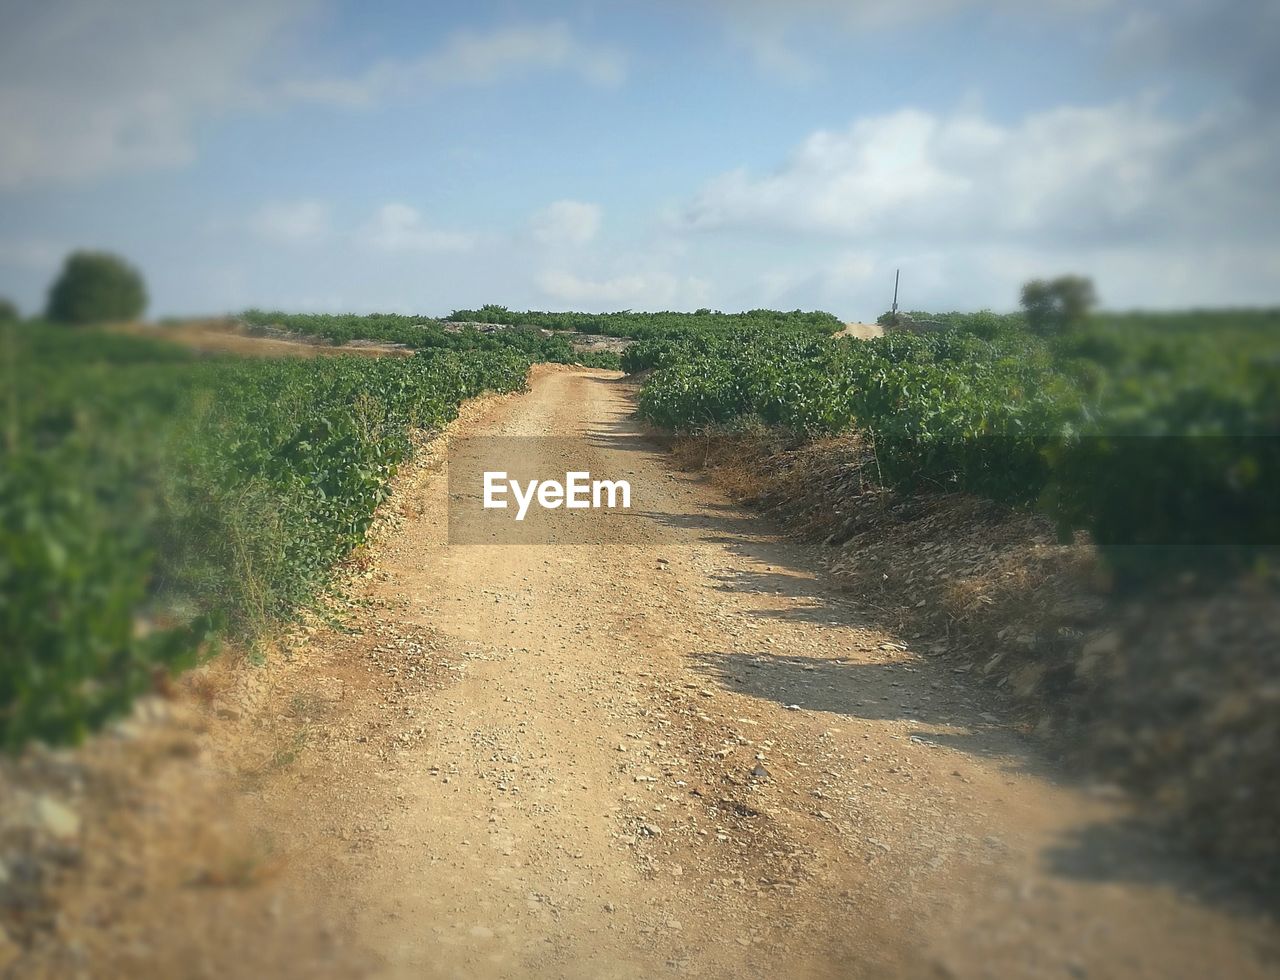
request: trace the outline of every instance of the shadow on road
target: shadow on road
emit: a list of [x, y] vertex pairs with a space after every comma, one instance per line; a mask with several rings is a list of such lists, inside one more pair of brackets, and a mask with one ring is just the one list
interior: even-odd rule
[[932, 665], [914, 658], [887, 663], [859, 663], [761, 652], [696, 652], [692, 657], [696, 670], [730, 690], [802, 710], [827, 712], [870, 720], [895, 720], [953, 729], [942, 733], [924, 728], [910, 733], [910, 737], [926, 744], [946, 745], [979, 756], [1004, 759], [1021, 770], [1031, 768], [1026, 740], [998, 722], [986, 719], [968, 699], [970, 684], [945, 679]]

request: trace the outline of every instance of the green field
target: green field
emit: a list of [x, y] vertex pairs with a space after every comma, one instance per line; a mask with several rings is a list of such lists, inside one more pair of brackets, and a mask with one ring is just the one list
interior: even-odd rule
[[531, 360], [521, 349], [426, 350], [410, 358], [335, 357], [311, 360], [199, 359], [170, 344], [34, 324], [7, 328], [4, 371], [8, 392], [0, 486], [0, 659], [0, 744], [13, 746], [34, 737], [54, 742], [75, 739], [126, 708], [132, 696], [150, 684], [155, 669], [189, 665], [216, 634], [248, 637], [313, 599], [328, 581], [332, 566], [362, 540], [395, 470], [410, 452], [413, 429], [438, 427], [453, 418], [461, 401], [486, 390], [522, 389]]
[[935, 314], [946, 330], [865, 341], [831, 337], [838, 320], [822, 313], [543, 315], [488, 307], [455, 317], [507, 317], [515, 330], [446, 332], [439, 321], [411, 317], [256, 314], [245, 319], [331, 340], [394, 340], [418, 350], [408, 359], [343, 356], [297, 361], [199, 357], [166, 343], [34, 323], [6, 327], [3, 370], [6, 390], [0, 494], [0, 646], [17, 653], [0, 661], [0, 743], [74, 740], [123, 710], [158, 670], [190, 664], [217, 636], [250, 637], [316, 599], [340, 559], [361, 542], [416, 429], [437, 427], [454, 417], [460, 401], [486, 390], [519, 390], [531, 363], [583, 361], [562, 335], [545, 336], [542, 329], [606, 332], [639, 339], [622, 358], [626, 371], [649, 373], [640, 395], [639, 413], [654, 425], [685, 432], [720, 426], [766, 425], [795, 441], [854, 431], [872, 442], [881, 479], [902, 492], [963, 491], [1050, 514], [1064, 531], [1090, 530], [1121, 577], [1139, 584], [1188, 571], [1265, 568], [1280, 534], [1273, 489], [1280, 484], [1280, 312], [1096, 315], [1085, 328], [1049, 340], [1027, 333], [1018, 316]]
[[1082, 328], [1048, 340], [1025, 331], [1018, 316], [983, 314], [916, 315], [945, 324], [945, 329], [921, 335], [894, 333], [871, 342], [756, 331], [730, 336], [705, 331], [634, 345], [623, 358], [628, 372], [653, 370], [640, 395], [640, 415], [656, 425], [681, 432], [726, 425], [765, 424], [798, 439], [856, 431], [871, 440], [884, 481], [900, 490], [965, 491], [1013, 505], [1039, 507], [1055, 519], [1063, 533], [1088, 529], [1122, 575], [1139, 580], [1200, 567], [1255, 566], [1272, 556], [1280, 537], [1280, 517], [1273, 492], [1280, 480], [1280, 311], [1210, 311], [1175, 314], [1111, 314], [1095, 316]]

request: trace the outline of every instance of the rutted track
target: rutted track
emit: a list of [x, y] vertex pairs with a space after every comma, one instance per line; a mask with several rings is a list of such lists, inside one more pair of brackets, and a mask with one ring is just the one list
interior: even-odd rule
[[860, 625], [857, 599], [828, 588], [813, 556], [727, 504], [697, 478], [672, 473], [662, 453], [606, 437], [634, 434], [627, 383], [602, 374], [544, 373], [528, 396], [503, 402], [471, 426], [474, 434], [579, 436], [598, 448], [589, 468], [661, 494], [662, 528], [635, 528], [625, 547], [567, 546], [446, 547], [442, 475], [421, 486], [422, 511], [391, 544], [371, 595], [384, 602], [394, 631], [428, 631], [456, 665], [440, 688], [407, 693], [396, 721], [422, 733], [384, 763], [396, 800], [355, 875], [356, 935], [388, 976], [516, 975], [649, 976], [670, 971], [706, 976], [942, 974], [1153, 976], [1263, 975], [1236, 924], [1174, 893], [1183, 870], [1134, 853], [1141, 842], [1121, 829], [1115, 805], [1055, 783], [1026, 744], [992, 722], [969, 684], [915, 656], [907, 638], [883, 636]]

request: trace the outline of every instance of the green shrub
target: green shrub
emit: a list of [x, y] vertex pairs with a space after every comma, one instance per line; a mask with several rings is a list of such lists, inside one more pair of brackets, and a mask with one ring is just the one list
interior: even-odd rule
[[453, 418], [461, 401], [485, 390], [515, 391], [524, 385], [530, 360], [518, 351], [428, 351], [409, 358], [338, 357], [310, 360], [197, 359], [176, 347], [91, 330], [76, 334], [28, 325], [13, 328], [15, 394], [0, 455], [0, 719], [0, 746], [15, 747], [28, 740], [73, 741], [125, 708], [156, 672], [178, 668], [194, 661], [213, 628], [245, 639], [311, 601], [329, 580], [332, 566], [362, 540], [393, 474], [411, 450], [412, 429], [439, 427]]
[[1280, 315], [1275, 311], [1099, 316], [1048, 343], [1018, 328], [1019, 318], [988, 314], [909, 314], [950, 324], [945, 331], [923, 335], [896, 333], [864, 343], [772, 334], [716, 335], [635, 344], [623, 360], [628, 370], [656, 369], [640, 393], [640, 415], [654, 424], [685, 431], [751, 417], [807, 438], [856, 428], [871, 438], [881, 473], [890, 485], [903, 489], [966, 490], [1008, 504], [1041, 507], [1064, 531], [1089, 530], [1121, 579], [1137, 584], [1188, 571], [1256, 566], [1280, 545], [1280, 509], [1274, 501], [1280, 468]]
[[1049, 280], [1036, 279], [1028, 282], [1022, 288], [1021, 299], [1029, 329], [1042, 336], [1054, 336], [1079, 328], [1084, 324], [1090, 311], [1098, 301], [1092, 281], [1084, 277], [1068, 275]]
[[103, 252], [77, 251], [68, 256], [60, 273], [50, 290], [45, 316], [53, 322], [77, 324], [135, 319], [143, 313], [147, 304], [146, 290], [140, 273], [118, 256]]
[[831, 313], [794, 311], [786, 312], [760, 309], [730, 314], [702, 308], [693, 313], [667, 311], [648, 313], [627, 311], [599, 314], [530, 311], [516, 312], [501, 306], [487, 305], [477, 310], [456, 310], [449, 316], [451, 321], [474, 322], [531, 326], [544, 329], [629, 338], [639, 340], [763, 331], [772, 332], [804, 332], [825, 336], [841, 330], [844, 324]]

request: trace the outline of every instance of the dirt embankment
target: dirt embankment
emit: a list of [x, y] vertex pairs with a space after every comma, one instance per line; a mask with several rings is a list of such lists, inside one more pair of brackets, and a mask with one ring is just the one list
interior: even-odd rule
[[826, 440], [791, 450], [774, 434], [760, 431], [681, 439], [674, 448], [683, 463], [707, 470], [731, 495], [764, 511], [826, 548], [823, 560], [847, 590], [870, 599], [880, 625], [917, 638], [930, 654], [999, 692], [1029, 731], [1081, 770], [1136, 790], [1146, 802], [1146, 813], [1189, 847], [1274, 899], [1280, 896], [1280, 838], [1267, 829], [1280, 826], [1280, 663], [1280, 600], [1272, 587], [1247, 578], [1228, 583], [1187, 581], [1140, 595], [1114, 593], [1105, 567], [1085, 537], [1063, 545], [1048, 520], [961, 495], [896, 495], [881, 488], [872, 456], [856, 437]]
[[[468, 405], [447, 436], [567, 438], [595, 476], [631, 479], [635, 511], [607, 544], [449, 544], [451, 493], [438, 442], [401, 473], [374, 540], [349, 562], [346, 586], [327, 609], [254, 658], [227, 659], [192, 674], [80, 752], [36, 753], [0, 769], [6, 826], [0, 837], [0, 974], [27, 977], [680, 977], [1146, 977], [1273, 977], [1280, 949], [1274, 922], [1223, 903], [1217, 876], [1163, 851], [1113, 792], [1074, 785], [1019, 730], [1018, 716], [960, 661], [935, 657], [936, 635], [899, 610], [898, 591], [830, 572], [827, 552], [783, 534], [774, 522], [737, 506], [703, 473], [673, 471], [670, 455], [636, 428], [632, 384], [610, 373], [536, 368], [530, 393]], [[543, 442], [525, 444], [551, 476], [564, 464]], [[935, 595], [919, 571], [911, 585], [926, 603]]]
[[836, 333], [836, 337], [851, 337], [864, 340], [879, 338], [885, 335], [884, 327], [878, 324], [858, 323], [847, 323], [842, 330]]

